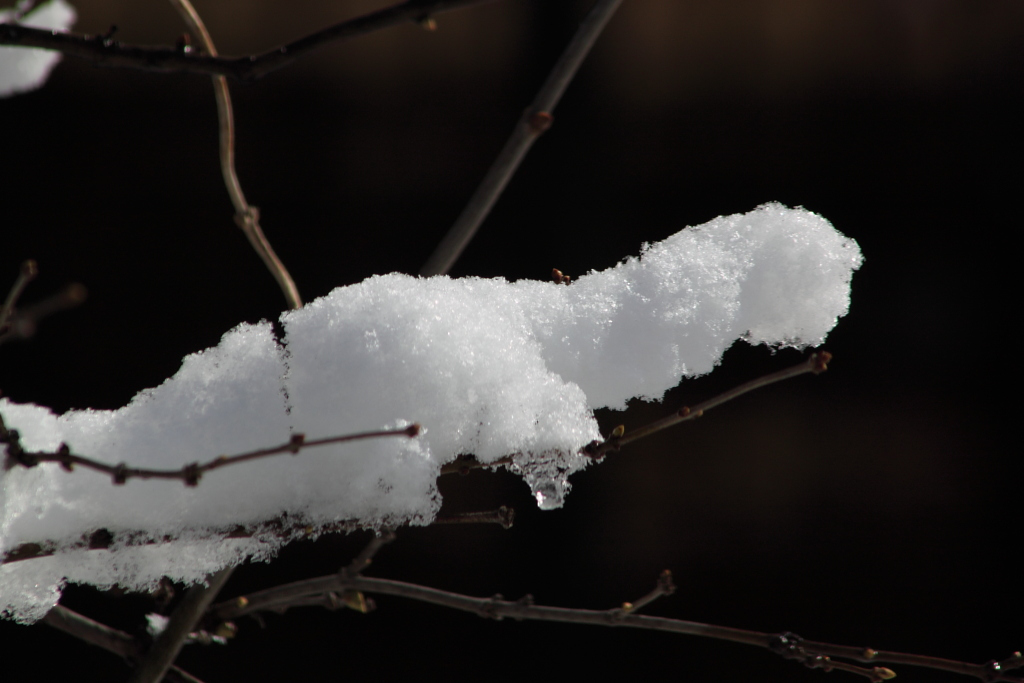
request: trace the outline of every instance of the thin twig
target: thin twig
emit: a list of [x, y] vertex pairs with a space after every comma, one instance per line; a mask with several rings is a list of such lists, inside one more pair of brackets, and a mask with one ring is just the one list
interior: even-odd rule
[[217, 571], [209, 577], [207, 585], [197, 585], [189, 589], [180, 603], [172, 613], [166, 626], [143, 657], [142, 657], [129, 683], [157, 683], [162, 680], [183, 646], [188, 636], [203, 616], [220, 590], [233, 572], [233, 566]]
[[462, 524], [495, 523], [507, 530], [513, 526], [515, 515], [514, 509], [506, 506], [502, 506], [495, 510], [476, 512], [467, 512], [435, 517], [431, 525]]
[[40, 320], [52, 314], [78, 305], [86, 299], [86, 290], [81, 284], [73, 283], [60, 292], [37, 303], [20, 309], [16, 308], [19, 299], [27, 285], [38, 276], [38, 268], [36, 262], [30, 259], [23, 262], [16, 280], [0, 308], [0, 344], [15, 339], [27, 339], [34, 335]]
[[[704, 412], [750, 391], [787, 379], [808, 373], [818, 374], [825, 371], [832, 356], [828, 351], [816, 351], [800, 363], [791, 367], [750, 381], [691, 407], [684, 407], [670, 415], [626, 433], [623, 427], [617, 427], [605, 441], [591, 443], [582, 450], [584, 454], [596, 459], [602, 457], [608, 452], [675, 425], [702, 416]], [[442, 466], [440, 474], [466, 474], [474, 469], [507, 465], [513, 463], [514, 455], [504, 456], [494, 461], [483, 463], [470, 454], [463, 454]]]
[[260, 55], [225, 57], [198, 54], [180, 47], [126, 45], [112, 39], [110, 35], [91, 35], [57, 32], [9, 23], [0, 23], [0, 45], [43, 48], [86, 59], [98, 66], [136, 69], [150, 72], [171, 73], [190, 73], [227, 76], [244, 81], [254, 81], [324, 46], [401, 24], [425, 22], [432, 15], [496, 0], [410, 0], [402, 3], [333, 25]]
[[71, 635], [89, 644], [111, 652], [129, 660], [136, 660], [142, 653], [142, 649], [136, 639], [128, 634], [95, 621], [66, 608], [58, 604], [46, 614], [42, 621], [48, 625]]
[[346, 572], [350, 576], [356, 576], [362, 573], [372, 562], [377, 553], [386, 545], [394, 541], [396, 537], [394, 531], [389, 529], [373, 535], [372, 539], [364, 548], [342, 571]]
[[[266, 610], [281, 610], [296, 604], [309, 604], [310, 597], [349, 590], [402, 597], [476, 614], [482, 617], [500, 620], [505, 618], [632, 628], [700, 636], [764, 648], [813, 668], [826, 670], [838, 669], [861, 675], [873, 682], [888, 680], [896, 675], [890, 669], [876, 665], [880, 663], [903, 664], [961, 674], [987, 682], [1023, 683], [1024, 678], [1008, 675], [1006, 671], [1020, 667], [1023, 662], [1019, 652], [1004, 661], [975, 664], [921, 655], [884, 651], [803, 640], [790, 633], [768, 633], [669, 618], [640, 615], [620, 609], [604, 610], [575, 609], [537, 605], [530, 599], [508, 601], [499, 596], [479, 598], [399, 581], [336, 574], [297, 582], [238, 597], [212, 606], [210, 615], [213, 619], [228, 620]], [[870, 665], [870, 668], [833, 660], [832, 656]]]
[[17, 339], [28, 339], [35, 334], [41, 320], [51, 315], [77, 306], [84, 302], [87, 296], [87, 290], [83, 285], [73, 282], [57, 293], [29, 306], [15, 310], [9, 318], [6, 330], [0, 327], [0, 344]]
[[819, 374], [825, 371], [832, 356], [828, 351], [816, 351], [801, 363], [750, 381], [691, 407], [684, 407], [670, 415], [648, 424], [627, 432], [620, 427], [615, 430], [609, 438], [602, 442], [596, 442], [585, 448], [585, 454], [598, 459], [608, 452], [673, 426], [702, 416], [704, 412], [756, 389], [781, 381], [808, 373]]
[[635, 613], [652, 602], [661, 597], [673, 594], [676, 590], [671, 571], [667, 569], [660, 574], [655, 587], [651, 592], [632, 602], [625, 602], [619, 609], [623, 614], [630, 613]]
[[204, 464], [191, 463], [174, 470], [164, 470], [130, 467], [125, 463], [112, 465], [71, 453], [65, 443], [55, 452], [29, 452], [22, 449], [17, 431], [4, 427], [0, 428], [0, 443], [6, 443], [6, 456], [5, 467], [9, 469], [17, 465], [32, 467], [43, 462], [59, 462], [65, 470], [70, 471], [77, 465], [111, 475], [114, 484], [124, 484], [130, 478], [151, 479], [181, 479], [187, 486], [196, 486], [204, 473], [223, 467], [266, 457], [288, 453], [293, 455], [306, 448], [353, 441], [395, 436], [416, 437], [420, 431], [420, 426], [415, 423], [406, 427], [351, 434], [306, 441], [303, 434], [294, 434], [289, 442], [273, 447], [230, 456], [219, 456]]
[[[214, 75], [212, 79], [218, 111], [220, 164], [225, 185], [235, 210], [235, 220], [280, 287], [290, 309], [301, 308], [302, 302], [295, 282], [263, 233], [259, 221], [259, 211], [247, 202], [238, 179], [235, 166], [235, 133], [232, 103], [226, 77]], [[196, 34], [204, 51], [211, 56], [217, 56], [217, 50], [203, 21], [189, 0], [170, 0], [192, 32]]]
[[597, 0], [568, 45], [534, 99], [524, 111], [508, 140], [461, 214], [419, 272], [423, 277], [447, 273], [466, 247], [501, 194], [535, 140], [552, 125], [552, 113], [566, 88], [611, 16], [620, 4], [622, 0]]
[[[57, 604], [41, 621], [43, 623], [85, 642], [118, 655], [130, 661], [138, 660], [142, 653], [142, 649], [137, 639], [124, 632], [105, 625]], [[202, 683], [202, 681], [176, 666], [172, 666], [164, 680], [173, 683]]]
[[17, 301], [27, 285], [38, 275], [38, 267], [34, 260], [29, 259], [23, 262], [19, 270], [19, 273], [0, 310], [0, 332], [4, 331], [14, 311]]

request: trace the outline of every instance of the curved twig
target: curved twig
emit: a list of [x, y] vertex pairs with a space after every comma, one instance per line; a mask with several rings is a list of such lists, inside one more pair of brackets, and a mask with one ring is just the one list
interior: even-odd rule
[[[220, 164], [225, 185], [235, 210], [235, 220], [280, 287], [290, 308], [297, 309], [302, 306], [301, 298], [293, 279], [265, 236], [259, 222], [259, 211], [247, 202], [238, 179], [235, 166], [235, 132], [232, 103], [226, 77], [217, 75], [212, 78], [218, 111]], [[189, 0], [170, 0], [192, 32], [196, 34], [205, 53], [217, 57], [217, 50], [203, 21]]]

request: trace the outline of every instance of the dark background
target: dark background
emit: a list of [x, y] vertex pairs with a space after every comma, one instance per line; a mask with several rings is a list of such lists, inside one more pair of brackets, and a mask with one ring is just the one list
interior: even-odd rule
[[[666, 567], [674, 572], [680, 591], [647, 609], [652, 614], [981, 662], [1023, 647], [1019, 566], [1011, 563], [1019, 539], [1018, 362], [1012, 328], [1018, 291], [1024, 55], [1024, 5], [1013, 0], [626, 0], [555, 113], [555, 125], [538, 143], [453, 274], [545, 279], [554, 265], [572, 276], [604, 268], [683, 227], [776, 200], [819, 212], [860, 243], [867, 261], [853, 281], [852, 307], [825, 345], [836, 357], [829, 372], [763, 390], [621, 452], [576, 477], [565, 509], [540, 513], [516, 477], [484, 472], [441, 480], [446, 513], [514, 506], [516, 527], [403, 528], [369, 573], [482, 596], [533, 594], [539, 603], [602, 609], [642, 596]], [[102, 69], [67, 58], [42, 90], [0, 102], [1, 278], [12, 282], [22, 259], [36, 258], [42, 273], [23, 298], [29, 304], [76, 280], [90, 289], [86, 305], [45, 321], [34, 339], [0, 348], [0, 389], [13, 400], [69, 408], [114, 408], [175, 373], [184, 354], [211, 346], [236, 323], [276, 317], [284, 300], [235, 226], [218, 171], [215, 107], [208, 78]], [[416, 272], [459, 212], [590, 3], [507, 0], [439, 16], [436, 33], [408, 25], [336, 45], [250, 86], [234, 84], [240, 181], [307, 301], [378, 272]], [[813, 681], [825, 675], [743, 646], [663, 634], [541, 623], [494, 622], [383, 596], [371, 615], [307, 609], [240, 622], [240, 634], [227, 648], [187, 648], [178, 663], [205, 681], [370, 679], [547, 680], [567, 673], [587, 679]], [[222, 54], [258, 52], [384, 3], [259, 0], [197, 1]], [[128, 670], [115, 657], [48, 628], [1, 622], [2, 671], [11, 680], [119, 680]], [[740, 344], [726, 354], [721, 369], [670, 392], [663, 405], [638, 403], [624, 414], [600, 412], [602, 427], [636, 426], [800, 358]], [[222, 596], [336, 571], [366, 543], [365, 533], [291, 545], [273, 563], [241, 567]], [[79, 0], [77, 32], [104, 32], [114, 23], [125, 42], [171, 44], [184, 29], [169, 4], [123, 0]], [[72, 586], [63, 603], [122, 629], [138, 628], [147, 602]], [[953, 676], [901, 666], [900, 681], [946, 681]]]

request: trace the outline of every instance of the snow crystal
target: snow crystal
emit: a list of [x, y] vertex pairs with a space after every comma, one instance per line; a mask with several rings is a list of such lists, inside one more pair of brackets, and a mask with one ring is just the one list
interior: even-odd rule
[[[343, 288], [280, 317], [285, 337], [277, 340], [269, 323], [244, 324], [227, 333], [218, 346], [186, 357], [178, 374], [116, 411], [73, 411], [58, 417], [45, 408], [0, 400], [0, 411], [8, 427], [18, 429], [26, 450], [54, 450], [64, 441], [74, 452], [108, 462], [172, 469], [194, 461], [280, 444], [297, 432], [311, 439], [418, 422], [424, 427], [419, 438], [396, 437], [327, 446], [208, 472], [194, 489], [176, 482], [131, 480], [121, 487], [93, 471], [64, 472], [56, 463], [0, 473], [0, 554], [28, 542], [43, 543], [53, 556], [0, 565], [0, 614], [28, 623], [41, 618], [58, 599], [65, 581], [143, 590], [166, 576], [189, 583], [246, 558], [266, 559], [292, 537], [341, 522], [361, 527], [430, 523], [441, 504], [435, 481], [443, 464], [470, 453], [486, 464], [512, 455], [510, 469], [522, 475], [542, 509], [561, 507], [571, 474], [589, 464], [579, 449], [599, 436], [592, 410], [599, 407], [623, 408], [632, 396], [656, 400], [683, 377], [708, 373], [735, 339], [796, 348], [819, 344], [848, 307], [850, 278], [861, 261], [859, 247], [814, 213], [770, 203], [746, 214], [723, 217], [681, 232], [606, 271], [588, 273], [568, 286], [539, 282], [385, 275]], [[109, 536], [109, 550], [88, 550], [83, 540], [100, 528]], [[253, 536], [221, 540], [239, 525]]]
[[[42, 86], [53, 68], [61, 60], [61, 54], [55, 51], [30, 48], [8, 47], [0, 47], [0, 98], [33, 90]], [[69, 29], [76, 19], [75, 10], [63, 0], [52, 0], [41, 4], [23, 16], [17, 23], [21, 25], [37, 28], [65, 31]], [[11, 22], [17, 16], [18, 7], [11, 9], [0, 9], [0, 23]]]

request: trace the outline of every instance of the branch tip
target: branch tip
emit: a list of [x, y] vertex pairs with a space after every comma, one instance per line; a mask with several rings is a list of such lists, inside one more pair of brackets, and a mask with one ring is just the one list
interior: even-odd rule
[[811, 372], [816, 375], [826, 371], [828, 368], [828, 364], [832, 359], [832, 355], [830, 352], [822, 350], [814, 353], [810, 356], [809, 361], [811, 368]]
[[421, 425], [418, 423], [412, 423], [406, 428], [404, 433], [411, 438], [416, 437], [421, 433], [422, 429]]
[[33, 280], [38, 274], [38, 266], [36, 261], [32, 259], [28, 259], [21, 264], [20, 277], [26, 282]]
[[433, 32], [437, 30], [438, 26], [436, 21], [432, 16], [427, 15], [417, 20], [417, 24], [423, 29], [429, 32]]
[[872, 669], [873, 679], [880, 681], [890, 680], [896, 677], [896, 673], [891, 669], [884, 667], [876, 667]]

